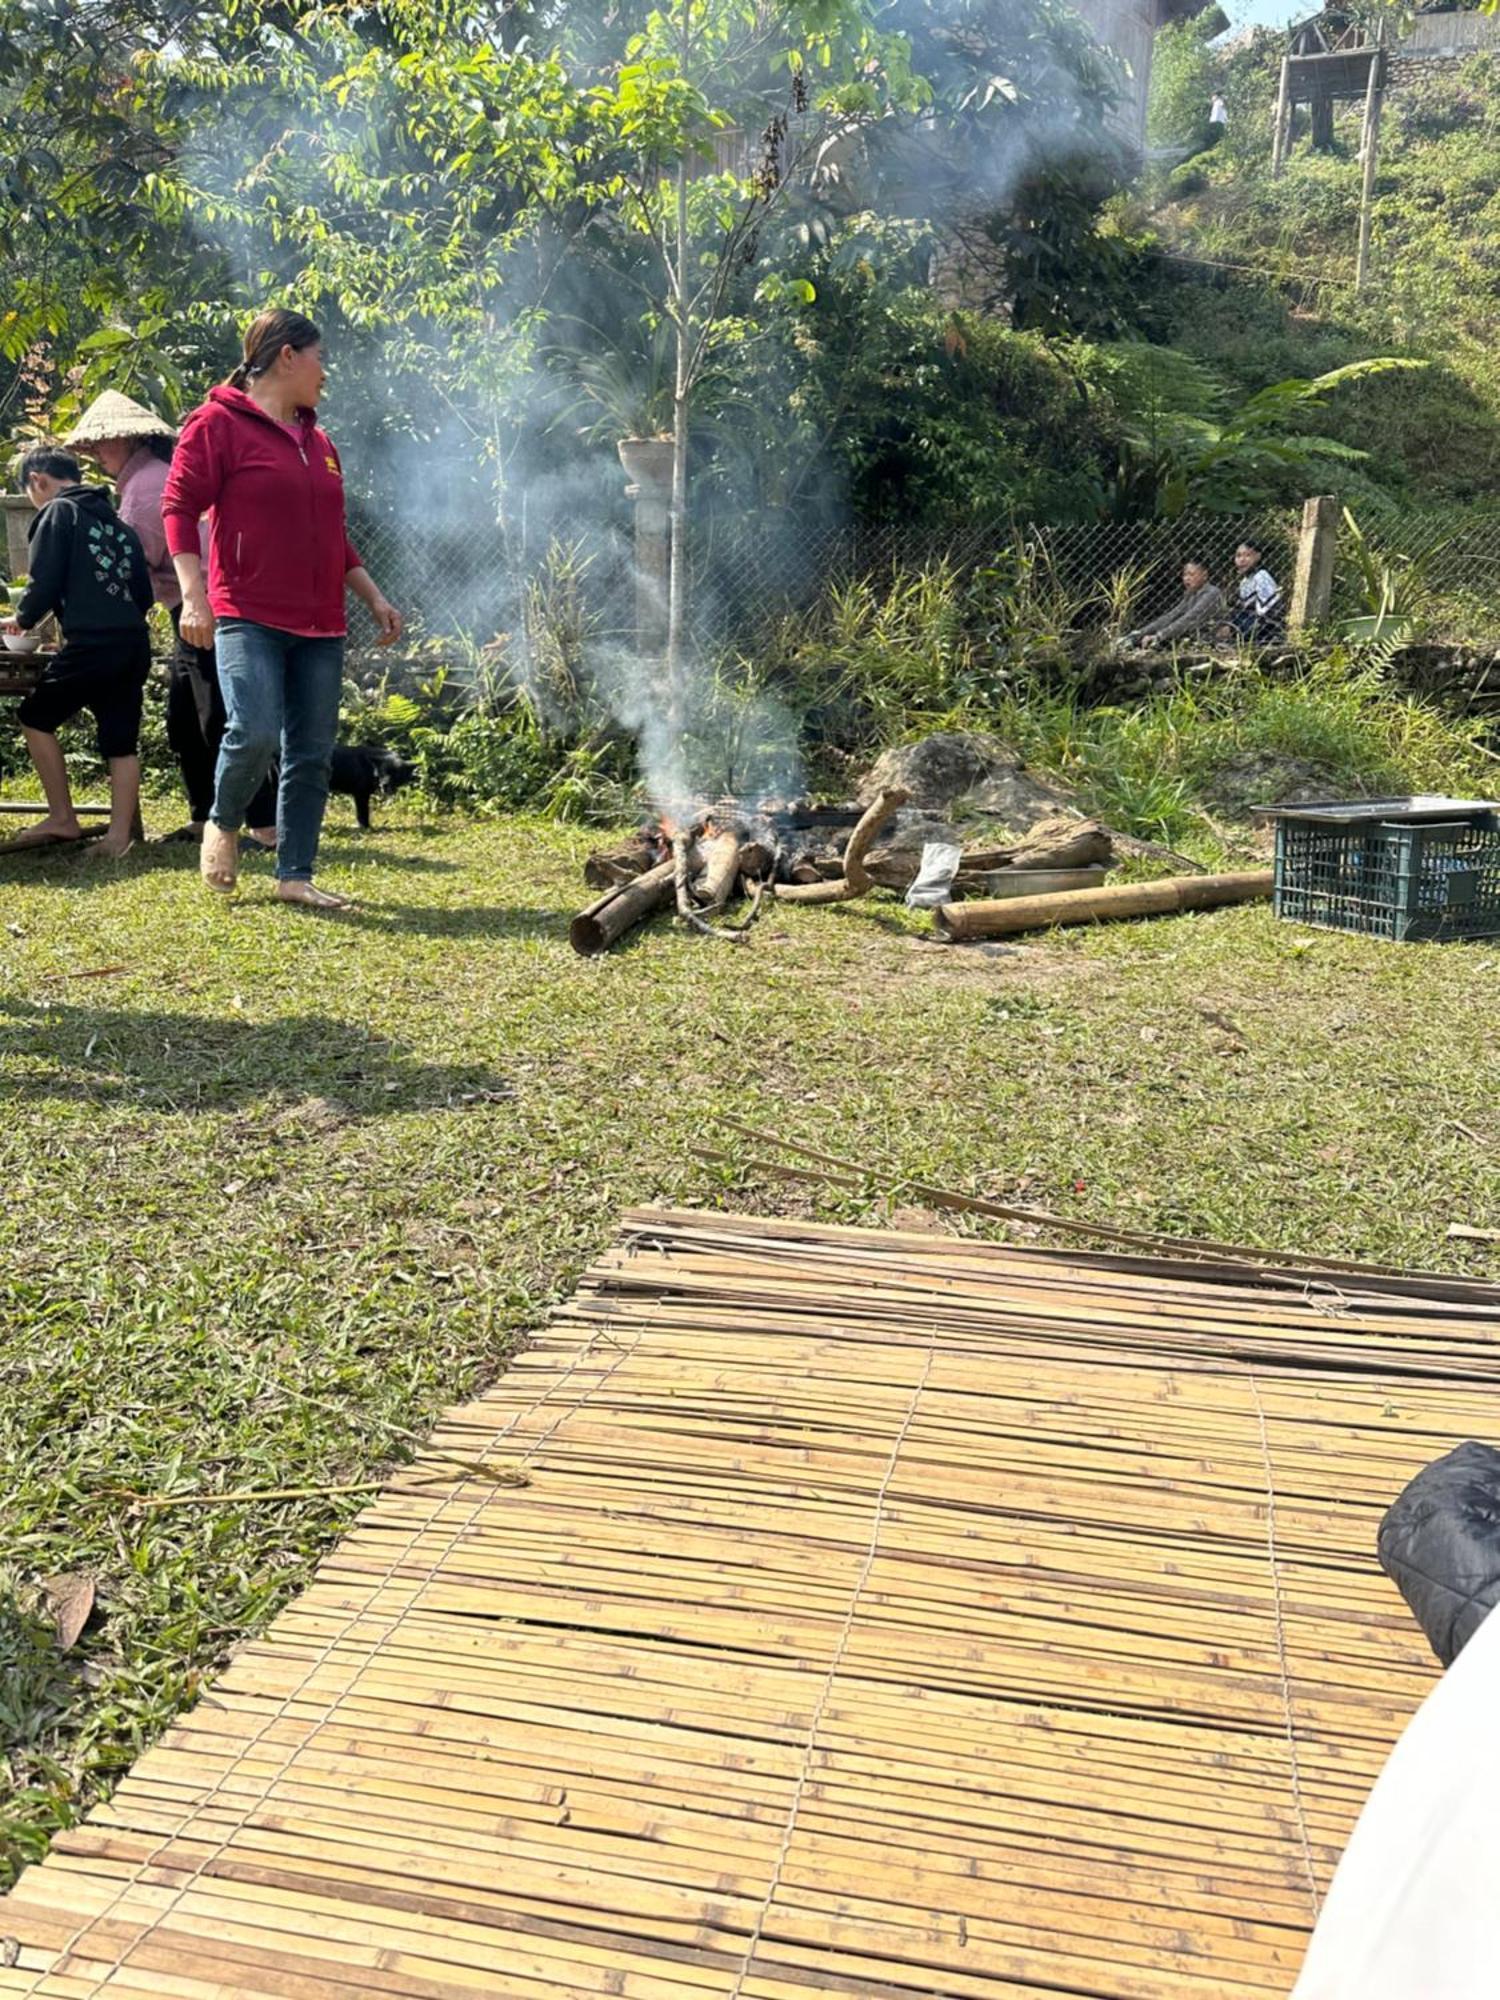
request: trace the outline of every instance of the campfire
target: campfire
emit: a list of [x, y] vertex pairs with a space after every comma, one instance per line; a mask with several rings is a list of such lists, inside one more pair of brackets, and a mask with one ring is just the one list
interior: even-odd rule
[[[847, 901], [877, 887], [906, 891], [920, 867], [924, 830], [905, 835], [890, 824], [908, 800], [905, 791], [884, 790], [868, 806], [818, 806], [796, 801], [748, 807], [726, 801], [642, 825], [627, 844], [589, 856], [584, 880], [603, 893], [571, 923], [570, 940], [580, 955], [598, 955], [655, 912], [670, 906], [680, 924], [714, 940], [744, 945], [768, 897], [788, 903], [819, 904]], [[1091, 821], [1060, 818], [1039, 824], [1019, 845], [965, 848], [953, 887], [954, 895], [1018, 894], [1047, 888], [1096, 884], [1111, 853], [1109, 832]], [[731, 907], [743, 901], [747, 908], [730, 920]], [[1046, 871], [1069, 878], [1066, 884], [1048, 879]]]
[[[570, 934], [574, 948], [584, 955], [597, 955], [662, 905], [673, 904], [678, 920], [706, 937], [744, 943], [768, 893], [795, 900], [834, 901], [864, 892], [871, 880], [861, 864], [876, 835], [907, 798], [902, 792], [885, 792], [870, 807], [830, 808], [788, 803], [747, 809], [725, 802], [678, 821], [668, 816], [639, 830], [627, 847], [590, 856], [584, 878], [606, 892], [574, 920]], [[724, 913], [739, 897], [748, 899], [748, 912], [737, 922], [723, 922]]]

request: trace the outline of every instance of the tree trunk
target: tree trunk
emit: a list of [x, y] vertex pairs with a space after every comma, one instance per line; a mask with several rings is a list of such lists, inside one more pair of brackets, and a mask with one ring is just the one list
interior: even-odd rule
[[674, 734], [683, 727], [683, 662], [687, 593], [687, 514], [689, 411], [691, 359], [691, 329], [688, 323], [689, 248], [688, 213], [688, 161], [685, 149], [677, 170], [675, 241], [675, 265], [670, 281], [675, 300], [675, 353], [672, 481], [669, 520], [669, 582], [665, 672], [669, 714]]
[[693, 890], [706, 916], [724, 909], [730, 899], [741, 870], [741, 842], [731, 830], [700, 840], [698, 853], [703, 869], [693, 883]]

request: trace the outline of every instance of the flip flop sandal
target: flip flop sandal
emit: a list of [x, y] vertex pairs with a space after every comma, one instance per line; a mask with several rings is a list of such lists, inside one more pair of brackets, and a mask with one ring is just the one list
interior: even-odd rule
[[201, 845], [202, 834], [189, 825], [185, 825], [159, 837], [152, 844], [157, 846], [180, 845]]
[[238, 837], [211, 826], [205, 833], [200, 854], [200, 873], [205, 884], [219, 894], [230, 895], [237, 889], [239, 850]]

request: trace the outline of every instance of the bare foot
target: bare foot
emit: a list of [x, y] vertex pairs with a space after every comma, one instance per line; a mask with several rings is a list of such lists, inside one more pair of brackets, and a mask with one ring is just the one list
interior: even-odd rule
[[353, 907], [349, 899], [317, 888], [312, 882], [305, 880], [278, 881], [276, 889], [277, 896], [283, 901], [321, 910], [344, 910]]
[[106, 833], [94, 843], [90, 853], [89, 859], [100, 858], [118, 860], [124, 858], [131, 850], [134, 844], [134, 838], [128, 831], [121, 835]]
[[239, 842], [237, 833], [229, 832], [211, 822], [205, 829], [200, 852], [200, 873], [206, 885], [223, 894], [233, 893], [237, 885]]
[[69, 821], [55, 820], [49, 817], [26, 828], [6, 843], [10, 848], [15, 849], [77, 841], [83, 838], [83, 830], [76, 819]]

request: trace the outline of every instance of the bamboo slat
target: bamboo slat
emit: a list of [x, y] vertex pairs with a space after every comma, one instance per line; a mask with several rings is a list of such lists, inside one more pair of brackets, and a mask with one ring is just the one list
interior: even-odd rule
[[[1338, 1855], [1391, 1743], [1434, 1678], [1425, 1647], [1373, 1561], [1380, 1511], [1421, 1464], [1489, 1424], [1500, 1364], [1500, 1287], [1302, 1259], [1096, 1255], [653, 1209], [629, 1215], [620, 1237], [490, 1395], [446, 1414], [418, 1463], [397, 1472], [314, 1580], [96, 1811], [0, 1902], [0, 1995], [218, 2000], [567, 2000], [607, 1992], [638, 2000], [1028, 2000], [1274, 2000], [1288, 1993]], [[454, 1456], [528, 1476], [514, 1487], [467, 1475]]]

